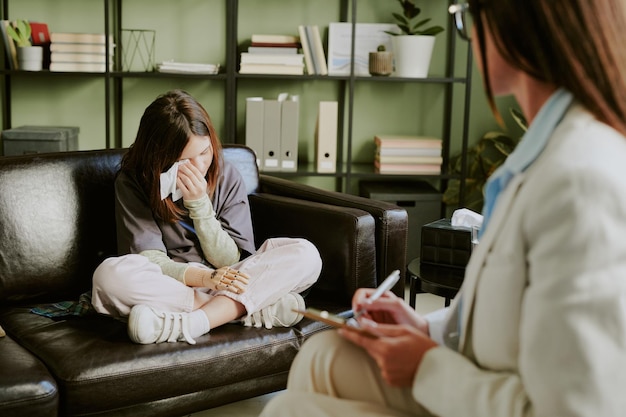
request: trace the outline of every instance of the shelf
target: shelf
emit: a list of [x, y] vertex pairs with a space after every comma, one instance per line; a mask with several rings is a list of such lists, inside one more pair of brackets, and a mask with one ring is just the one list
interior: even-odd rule
[[[245, 143], [242, 115], [245, 114], [244, 93], [293, 88], [301, 91], [308, 114], [300, 114], [300, 124], [309, 127], [315, 124], [315, 104], [309, 92], [330, 91], [329, 100], [339, 101], [337, 158], [339, 162], [335, 173], [317, 173], [313, 162], [302, 164], [296, 172], [270, 171], [261, 173], [280, 177], [323, 178], [334, 178], [336, 190], [353, 194], [354, 183], [366, 179], [392, 180], [397, 179], [411, 179], [439, 182], [442, 192], [448, 180], [463, 179], [465, 175], [432, 175], [376, 174], [372, 163], [354, 163], [353, 159], [362, 152], [355, 143], [363, 144], [365, 129], [378, 129], [374, 122], [364, 129], [359, 110], [372, 114], [371, 105], [366, 102], [364, 108], [360, 94], [369, 94], [374, 91], [386, 96], [385, 109], [393, 108], [394, 103], [388, 92], [395, 91], [410, 95], [412, 90], [395, 86], [408, 85], [437, 86], [423, 90], [438, 97], [436, 110], [429, 107], [430, 114], [441, 111], [442, 127], [429, 125], [430, 131], [440, 132], [444, 143], [443, 148], [444, 172], [451, 157], [452, 137], [461, 141], [461, 153], [467, 153], [469, 109], [471, 85], [471, 47], [467, 48], [465, 72], [456, 50], [457, 35], [451, 18], [447, 18], [448, 26], [442, 37], [440, 53], [445, 47], [445, 63], [440, 61], [434, 75], [426, 78], [406, 78], [390, 76], [244, 74], [237, 73], [242, 40], [248, 38], [248, 32], [257, 29], [248, 25], [239, 33], [240, 8], [245, 11], [257, 10], [246, 8], [259, 7], [256, 3], [239, 0], [210, 0], [214, 4], [219, 3], [224, 11], [223, 38], [216, 37], [216, 42], [223, 42], [225, 50], [221, 58], [207, 60], [221, 63], [220, 74], [206, 74], [114, 71], [103, 73], [87, 73], [42, 71], [37, 73], [0, 69], [0, 75], [3, 79], [4, 93], [2, 98], [3, 116], [3, 129], [10, 128], [13, 120], [11, 90], [13, 81], [31, 78], [61, 77], [70, 79], [91, 78], [104, 80], [104, 98], [105, 147], [122, 147], [122, 122], [128, 113], [124, 107], [132, 98], [126, 98], [130, 86], [141, 86], [141, 80], [163, 80], [175, 87], [189, 81], [201, 87], [208, 81], [222, 83], [215, 90], [211, 84], [211, 92], [224, 95], [223, 120], [217, 120], [215, 125], [221, 125], [223, 130], [220, 134], [228, 142]], [[116, 36], [116, 43], [120, 45], [121, 29], [126, 22], [122, 15], [122, 0], [100, 0], [104, 6], [102, 16], [105, 32]], [[366, 2], [354, 0], [337, 0], [337, 10], [323, 14], [336, 20], [356, 24], [357, 8], [366, 11]], [[298, 16], [298, 8], [291, 0], [288, 6], [293, 7], [294, 21], [283, 25], [311, 24], [307, 16]], [[3, 19], [8, 19], [8, 4], [17, 0], [0, 0]], [[184, 13], [192, 13], [181, 8], [182, 25], [198, 18]], [[449, 1], [440, 0], [440, 4], [430, 6], [445, 10]], [[313, 139], [304, 140], [302, 136], [300, 146], [305, 142], [309, 153]], [[398, 113], [407, 114], [406, 95], [403, 107]], [[158, 8], [152, 12], [154, 19], [161, 19]], [[423, 99], [417, 104], [425, 108], [431, 104]], [[116, 55], [113, 62], [120, 68], [121, 57]], [[258, 21], [259, 28], [266, 27], [267, 22]], [[277, 7], [281, 2], [277, 1], [266, 7]], [[210, 5], [201, 0], [206, 11]], [[314, 155], [304, 155], [310, 162]], [[410, 120], [407, 124], [415, 124], [415, 120]], [[306, 137], [313, 137], [311, 130]], [[128, 85], [124, 80], [133, 80]], [[464, 88], [460, 94], [458, 86]], [[439, 112], [435, 119], [439, 123]]]

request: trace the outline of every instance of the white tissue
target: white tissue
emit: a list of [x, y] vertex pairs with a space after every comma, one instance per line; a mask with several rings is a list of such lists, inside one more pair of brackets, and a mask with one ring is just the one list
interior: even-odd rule
[[476, 227], [480, 228], [482, 224], [483, 220], [483, 216], [480, 214], [465, 208], [455, 210], [452, 216], [451, 221], [451, 226], [459, 226], [471, 228]]
[[175, 162], [166, 172], [160, 174], [160, 188], [161, 200], [166, 199], [171, 193], [172, 197], [172, 201], [176, 201], [182, 198], [182, 191], [177, 188], [176, 182], [178, 169], [179, 165], [188, 162], [187, 159]]

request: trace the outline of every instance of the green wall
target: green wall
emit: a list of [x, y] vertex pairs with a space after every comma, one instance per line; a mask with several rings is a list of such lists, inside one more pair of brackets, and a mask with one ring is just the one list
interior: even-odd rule
[[[123, 28], [156, 30], [155, 47], [156, 62], [172, 59], [177, 61], [223, 63], [225, 59], [225, 1], [219, 0], [123, 0]], [[54, 76], [32, 77], [14, 76], [12, 84], [13, 126], [28, 124], [74, 125], [80, 127], [80, 149], [96, 149], [105, 147], [104, 79], [85, 76]], [[371, 161], [373, 152], [373, 135], [378, 133], [442, 135], [443, 88], [440, 84], [388, 83], [360, 81], [356, 83], [353, 134], [353, 151], [356, 161]], [[297, 34], [297, 24], [317, 24], [326, 32], [328, 22], [339, 20], [339, 0], [239, 0], [239, 42], [249, 39], [251, 33], [276, 33]], [[207, 108], [220, 134], [224, 133], [224, 80], [125, 78], [123, 82], [124, 105], [122, 121], [124, 146], [131, 145], [142, 111], [156, 95], [172, 88], [184, 88], [198, 98]], [[300, 139], [301, 161], [313, 161], [313, 137], [317, 102], [321, 100], [336, 100], [338, 96], [338, 82], [324, 80], [290, 81], [245, 79], [238, 82], [237, 133], [243, 136], [245, 116], [245, 98], [251, 96], [273, 97], [282, 91], [301, 96]], [[51, 32], [104, 32], [104, 2], [100, 0], [9, 0], [9, 15], [11, 19], [23, 18], [47, 23]], [[471, 106], [470, 142], [474, 142], [486, 131], [498, 129], [484, 98], [480, 76], [474, 66]], [[360, 0], [358, 4], [357, 21], [363, 22], [391, 23], [391, 11], [399, 11], [396, 0]], [[454, 151], [459, 149], [462, 124], [463, 85], [457, 85], [452, 146]], [[432, 17], [434, 22], [445, 26], [447, 22], [446, 1], [422, 1], [424, 17]], [[449, 32], [437, 37], [430, 75], [443, 75], [445, 60], [445, 38]], [[457, 75], [464, 74], [466, 43], [459, 39]], [[514, 102], [509, 99], [498, 101], [505, 113]], [[520, 135], [519, 129], [513, 129], [511, 134]]]

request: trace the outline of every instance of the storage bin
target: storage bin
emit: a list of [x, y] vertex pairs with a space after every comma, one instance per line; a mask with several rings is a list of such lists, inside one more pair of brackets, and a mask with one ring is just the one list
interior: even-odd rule
[[46, 153], [78, 150], [78, 139], [79, 127], [65, 126], [31, 126], [22, 126], [15, 128], [2, 131], [3, 155], [7, 156], [12, 155], [19, 155], [37, 153]]
[[407, 262], [420, 256], [421, 236], [421, 229], [423, 225], [441, 218], [442, 204], [442, 195], [438, 190], [428, 183], [423, 181], [360, 181], [359, 186], [360, 196], [393, 203], [405, 209], [408, 214]]

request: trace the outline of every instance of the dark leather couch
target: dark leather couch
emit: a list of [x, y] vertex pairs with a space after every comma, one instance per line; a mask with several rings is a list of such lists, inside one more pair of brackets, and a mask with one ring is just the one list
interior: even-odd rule
[[[0, 158], [0, 324], [8, 335], [0, 339], [0, 416], [98, 416], [121, 415], [179, 416], [285, 388], [289, 365], [305, 339], [326, 327], [307, 319], [292, 328], [256, 329], [233, 324], [220, 327], [197, 339], [197, 344], [167, 343], [156, 345], [138, 345], [129, 341], [124, 323], [98, 315], [52, 319], [31, 312], [31, 307], [75, 299], [90, 288], [93, 269], [105, 258], [116, 254], [113, 182], [123, 150], [101, 150]], [[374, 285], [393, 269], [400, 269], [404, 277], [407, 218], [406, 211], [390, 204], [338, 193], [324, 191], [289, 181], [258, 174], [253, 153], [244, 146], [228, 145], [223, 152], [242, 172], [248, 186], [257, 243], [274, 236], [306, 237], [319, 248], [324, 264], [320, 279], [306, 297], [308, 305], [349, 316], [350, 298], [357, 287]], [[401, 285], [394, 290], [400, 295]]]

